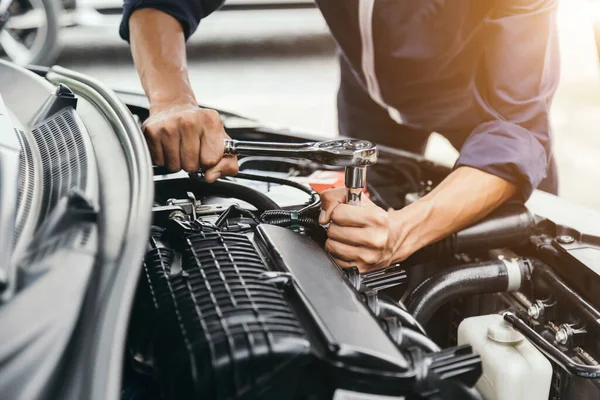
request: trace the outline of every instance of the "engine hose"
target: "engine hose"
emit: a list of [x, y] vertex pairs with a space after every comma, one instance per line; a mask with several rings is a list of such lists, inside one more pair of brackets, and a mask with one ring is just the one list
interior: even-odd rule
[[261, 213], [267, 210], [278, 210], [282, 208], [266, 195], [252, 188], [225, 180], [220, 179], [210, 184], [205, 181], [204, 177], [197, 173], [191, 173], [189, 176], [191, 181], [195, 188], [204, 193], [210, 193], [224, 196], [224, 195], [245, 201], [253, 206]]
[[404, 327], [409, 328], [422, 334], [427, 335], [424, 329], [418, 321], [408, 312], [397, 305], [382, 299], [378, 299], [378, 305], [380, 312], [385, 316], [392, 316], [397, 318], [401, 323]]
[[422, 283], [409, 295], [406, 303], [409, 313], [413, 315], [416, 320], [423, 325], [427, 323], [436, 311], [443, 305], [459, 297], [466, 295], [504, 292], [520, 290], [524, 282], [531, 280], [531, 261], [527, 259], [516, 259], [512, 260], [497, 260], [459, 266], [447, 269], [429, 278]]
[[312, 197], [311, 198], [307, 205], [298, 212], [300, 213], [304, 213], [308, 211], [320, 210], [321, 204], [321, 200], [319, 194], [311, 188], [297, 182], [287, 179], [253, 174], [245, 173], [237, 173], [236, 178], [277, 184], [292, 187], [304, 192]]
[[500, 248], [511, 248], [528, 244], [535, 227], [535, 220], [524, 205], [517, 202], [511, 202], [505, 204], [485, 218], [473, 225], [444, 239], [423, 248], [409, 258], [409, 263], [449, 257], [459, 253], [475, 251], [480, 252]]

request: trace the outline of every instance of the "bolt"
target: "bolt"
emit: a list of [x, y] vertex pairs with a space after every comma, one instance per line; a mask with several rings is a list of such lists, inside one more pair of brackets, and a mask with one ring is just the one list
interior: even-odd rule
[[527, 309], [528, 316], [536, 320], [540, 317], [541, 312], [540, 308], [538, 304], [533, 304]]
[[563, 235], [558, 237], [558, 242], [562, 244], [570, 244], [574, 242], [575, 240], [572, 236], [568, 235]]
[[555, 341], [560, 344], [565, 345], [568, 341], [568, 334], [565, 328], [563, 327], [562, 327], [556, 332], [555, 337]]
[[187, 217], [182, 211], [174, 211], [169, 215], [169, 219], [172, 219], [178, 221], [182, 221], [180, 222], [186, 221]]

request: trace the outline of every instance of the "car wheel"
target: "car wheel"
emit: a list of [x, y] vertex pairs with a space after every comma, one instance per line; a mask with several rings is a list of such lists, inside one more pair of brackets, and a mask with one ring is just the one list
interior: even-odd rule
[[21, 65], [50, 65], [57, 58], [59, 47], [58, 37], [59, 27], [59, 14], [60, 8], [56, 0], [14, 0], [8, 9], [9, 15], [4, 27], [0, 32], [0, 57]]

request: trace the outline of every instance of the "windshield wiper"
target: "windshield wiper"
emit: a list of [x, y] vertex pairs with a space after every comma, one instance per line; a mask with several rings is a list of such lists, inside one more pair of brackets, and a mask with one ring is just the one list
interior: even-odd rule
[[11, 267], [11, 260], [14, 241], [19, 185], [20, 153], [21, 149], [17, 134], [0, 95], [0, 290], [4, 290], [12, 276], [14, 271]]

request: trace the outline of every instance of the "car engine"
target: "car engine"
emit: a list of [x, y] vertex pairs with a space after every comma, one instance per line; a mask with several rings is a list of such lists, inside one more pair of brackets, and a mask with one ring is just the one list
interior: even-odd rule
[[[520, 203], [508, 203], [477, 224], [419, 251], [400, 265], [361, 275], [356, 268], [341, 270], [323, 249], [327, 231], [316, 221], [320, 206], [318, 191], [343, 183], [343, 171], [314, 162], [268, 157], [241, 157], [239, 175], [209, 185], [200, 174], [167, 174], [155, 168], [156, 193], [153, 228], [132, 319], [128, 351], [133, 382], [143, 375], [142, 392], [152, 398], [158, 393], [165, 399], [196, 398], [232, 399], [253, 398], [351, 398], [349, 394], [385, 398], [433, 398], [448, 399], [493, 398], [497, 382], [485, 382], [484, 371], [496, 369], [503, 359], [481, 357], [481, 344], [469, 337], [488, 323], [526, 342], [542, 363], [535, 368], [543, 372], [515, 379], [517, 387], [503, 392], [527, 398], [590, 398], [598, 393], [594, 335], [599, 315], [595, 308], [566, 284], [554, 269], [569, 265], [579, 257], [592, 257], [597, 248], [582, 235], [537, 216]], [[407, 206], [433, 188], [439, 167], [395, 154], [392, 162], [384, 149], [380, 163], [370, 168], [366, 195], [383, 208]], [[527, 379], [540, 382], [536, 390], [519, 392], [519, 382]], [[592, 271], [580, 262], [578, 272]], [[484, 326], [479, 338], [491, 335]]]

